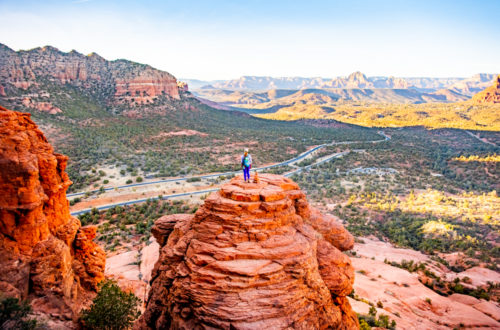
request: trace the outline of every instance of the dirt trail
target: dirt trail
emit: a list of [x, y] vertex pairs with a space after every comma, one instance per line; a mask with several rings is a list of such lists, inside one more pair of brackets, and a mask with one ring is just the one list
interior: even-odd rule
[[472, 132], [468, 131], [466, 131], [466, 133], [482, 142], [486, 144], [488, 144], [496, 147], [498, 146], [494, 143], [490, 141], [485, 138], [480, 138], [479, 134], [473, 134]]

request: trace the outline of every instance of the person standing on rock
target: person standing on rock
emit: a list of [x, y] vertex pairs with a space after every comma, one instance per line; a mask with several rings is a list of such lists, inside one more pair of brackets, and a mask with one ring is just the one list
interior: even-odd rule
[[252, 158], [249, 152], [248, 148], [245, 148], [244, 153], [241, 159], [241, 165], [243, 170], [244, 178], [245, 182], [250, 182], [250, 171], [252, 164]]

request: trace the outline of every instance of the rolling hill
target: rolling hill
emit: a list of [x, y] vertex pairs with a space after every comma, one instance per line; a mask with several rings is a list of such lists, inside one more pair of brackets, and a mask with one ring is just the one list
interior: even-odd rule
[[451, 90], [440, 90], [432, 93], [422, 92], [415, 89], [362, 88], [334, 88], [314, 89], [310, 89], [287, 90], [274, 89], [262, 92], [233, 90], [205, 89], [195, 90], [193, 93], [197, 96], [228, 106], [236, 107], [264, 109], [274, 107], [278, 105], [289, 104], [292, 102], [309, 103], [315, 98], [321, 99], [325, 100], [323, 96], [328, 96], [329, 103], [350, 101], [359, 102], [386, 103], [412, 103], [451, 102], [464, 101], [470, 98]]
[[[412, 88], [305, 88], [297, 90], [293, 89], [273, 89], [265, 91], [251, 91], [207, 88], [194, 90], [195, 96], [215, 102], [226, 108], [239, 110], [261, 118], [280, 120], [315, 119], [330, 119], [342, 122], [372, 127], [392, 127], [421, 125], [432, 128], [455, 128], [479, 130], [500, 130], [500, 122], [498, 100], [498, 81], [491, 87], [473, 97], [473, 100], [458, 91], [463, 89], [469, 92], [479, 90], [492, 75], [481, 74], [435, 91], [430, 92]], [[375, 85], [362, 74], [356, 73], [347, 78], [345, 85], [352, 86], [356, 84], [371, 87]]]

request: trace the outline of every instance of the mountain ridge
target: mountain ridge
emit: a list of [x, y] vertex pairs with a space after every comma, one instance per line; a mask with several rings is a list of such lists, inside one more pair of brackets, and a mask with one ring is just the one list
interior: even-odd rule
[[378, 76], [368, 77], [360, 71], [356, 71], [347, 76], [341, 76], [334, 78], [310, 77], [282, 77], [260, 76], [243, 76], [237, 79], [223, 80], [207, 81], [192, 79], [182, 78], [182, 80], [187, 82], [193, 90], [204, 88], [236, 90], [245, 90], [258, 91], [273, 89], [293, 89], [316, 88], [393, 88], [404, 89], [411, 88], [429, 92], [450, 88], [464, 95], [471, 96], [480, 89], [484, 89], [487, 84], [491, 83], [497, 74], [480, 73], [468, 78], [456, 77], [439, 78], [427, 77], [408, 77]]
[[331, 98], [330, 103], [349, 101], [360, 102], [387, 103], [398, 103], [402, 104], [415, 103], [444, 102], [450, 102], [465, 101], [470, 98], [461, 94], [453, 90], [443, 89], [433, 92], [423, 92], [410, 88], [406, 89], [402, 88], [325, 88], [321, 89], [317, 88], [305, 88], [296, 90], [292, 89], [273, 89], [265, 91], [250, 91], [223, 89], [200, 89], [192, 91], [195, 96], [212, 101], [224, 106], [265, 109], [275, 106], [284, 102], [288, 104], [290, 97], [294, 96], [297, 102], [306, 103], [311, 101], [298, 98], [295, 96], [307, 94], [326, 95]]
[[21, 105], [43, 111], [51, 106], [43, 104], [51, 100], [40, 100], [44, 98], [49, 99], [54, 85], [69, 85], [82, 91], [111, 109], [130, 106], [153, 105], [158, 101], [166, 102], [181, 99], [177, 79], [168, 72], [156, 69], [146, 64], [142, 64], [122, 59], [108, 61], [96, 53], [85, 55], [73, 50], [67, 53], [51, 46], [38, 47], [30, 50], [15, 51], [0, 43], [0, 96], [10, 101], [10, 106]]

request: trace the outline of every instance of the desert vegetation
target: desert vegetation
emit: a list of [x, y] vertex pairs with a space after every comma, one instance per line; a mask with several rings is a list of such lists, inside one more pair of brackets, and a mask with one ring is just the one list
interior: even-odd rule
[[130, 292], [125, 292], [119, 287], [117, 283], [111, 280], [105, 280], [99, 284], [99, 290], [90, 307], [82, 311], [80, 319], [84, 329], [101, 330], [107, 329], [113, 330], [130, 329], [134, 322], [141, 314], [139, 309], [140, 299]]
[[[349, 231], [358, 236], [374, 235], [402, 247], [407, 247], [429, 254], [460, 252], [465, 255], [463, 264], [453, 266], [458, 271], [479, 265], [496, 270], [500, 255], [497, 245], [499, 241], [500, 199], [497, 194], [499, 180], [497, 162], [462, 162], [455, 159], [471, 153], [486, 158], [498, 149], [468, 136], [461, 131], [449, 130], [427, 130], [415, 128], [402, 130], [385, 130], [393, 139], [380, 144], [356, 144], [357, 152], [351, 152], [343, 157], [312, 168], [293, 177], [319, 205], [328, 205], [336, 215], [345, 220]], [[344, 146], [345, 151], [352, 146]]]
[[0, 296], [0, 329], [18, 329], [29, 330], [38, 328], [43, 325], [30, 315], [32, 311], [31, 307], [27, 301], [21, 301], [17, 298]]
[[431, 103], [415, 104], [393, 103], [347, 102], [336, 102], [331, 104], [292, 104], [280, 107], [275, 111], [253, 112], [256, 117], [278, 120], [317, 119], [333, 119], [342, 122], [371, 127], [387, 127], [424, 126], [430, 128], [453, 128], [491, 131], [500, 130], [499, 124], [495, 114], [500, 110], [500, 105], [481, 105], [466, 103]]
[[[89, 186], [101, 183], [106, 178], [94, 170], [100, 166], [115, 166], [125, 170], [126, 174], [135, 178], [140, 172], [145, 176], [167, 177], [226, 171], [239, 169], [238, 157], [244, 147], [250, 148], [256, 166], [283, 161], [291, 158], [306, 150], [307, 147], [333, 141], [373, 140], [380, 139], [375, 130], [351, 126], [340, 128], [320, 128], [304, 123], [270, 121], [253, 117], [239, 112], [222, 111], [213, 109], [188, 96], [180, 100], [158, 99], [156, 106], [168, 105], [168, 109], [159, 114], [140, 113], [147, 110], [145, 106], [133, 106], [122, 104], [111, 109], [104, 105], [102, 100], [91, 93], [67, 85], [61, 86], [46, 82], [45, 88], [50, 92], [53, 104], [65, 110], [61, 114], [53, 115], [26, 108], [19, 104], [5, 104], [17, 110], [30, 111], [39, 125], [50, 127], [46, 133], [56, 149], [70, 157], [67, 170], [73, 183], [69, 191], [79, 191]], [[174, 135], [165, 133], [182, 131], [188, 129], [191, 135]], [[114, 114], [115, 110], [121, 113], [129, 111], [127, 116]]]
[[456, 157], [452, 159], [453, 161], [468, 162], [488, 162], [495, 163], [500, 162], [500, 155], [499, 155], [493, 154], [495, 155], [489, 155], [482, 157], [481, 157], [477, 155], [471, 155], [467, 157], [463, 155], [459, 157]]
[[98, 225], [98, 233], [97, 240], [108, 252], [120, 252], [132, 247], [142, 246], [148, 242], [151, 234], [150, 230], [155, 220], [164, 215], [178, 213], [194, 213], [198, 206], [189, 204], [184, 200], [163, 200], [160, 195], [158, 199], [152, 199], [148, 200], [144, 203], [126, 206], [117, 206], [104, 211], [99, 211], [93, 208], [92, 212], [80, 215], [79, 218], [83, 225], [87, 225], [91, 224]]

